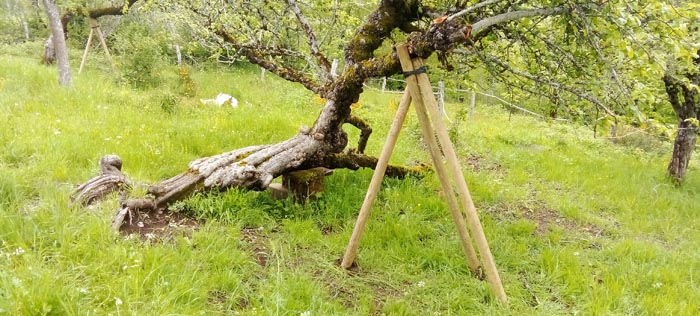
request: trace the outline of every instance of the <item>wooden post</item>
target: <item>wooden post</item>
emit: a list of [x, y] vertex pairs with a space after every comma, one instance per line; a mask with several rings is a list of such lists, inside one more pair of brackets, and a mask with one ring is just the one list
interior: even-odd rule
[[24, 15], [22, 15], [22, 24], [25, 37], [25, 40], [29, 40], [30, 36], [28, 24], [26, 20], [25, 19]]
[[[436, 101], [433, 94], [429, 80], [426, 74], [423, 73], [408, 77], [409, 88], [416, 103], [416, 109], [422, 106], [426, 108], [433, 120], [439, 141], [458, 191], [462, 206], [465, 210], [470, 229], [476, 241], [477, 247], [482, 258], [487, 279], [494, 293], [499, 301], [503, 303], [507, 303], [507, 298], [491, 252], [477, 213], [464, 178], [457, 156], [444, 123], [440, 118], [437, 107]], [[411, 68], [405, 60], [410, 59], [405, 44], [397, 46], [397, 49], [404, 71], [408, 71], [424, 67], [423, 61], [419, 59], [412, 60], [412, 66]], [[422, 95], [422, 100], [419, 100], [419, 95]], [[433, 161], [436, 165], [440, 161]]]
[[177, 60], [177, 65], [180, 66], [182, 62], [182, 56], [179, 44], [175, 44], [175, 48]]
[[341, 262], [341, 266], [346, 269], [351, 267], [355, 257], [359, 244], [359, 242], [367, 222], [373, 203], [377, 196], [379, 190], [390, 158], [407, 113], [411, 100], [411, 94], [406, 90], [402, 98], [393, 121], [383, 149], [380, 155], [372, 178], [355, 225], [348, 246]]
[[90, 31], [89, 35], [82, 58], [78, 73], [79, 75], [82, 71], [84, 67], [87, 57], [91, 43], [93, 36], [94, 32], [94, 28], [91, 28]]
[[382, 82], [382, 86], [381, 90], [383, 94], [384, 93], [386, 88], [387, 78], [385, 77], [384, 76]]
[[[451, 214], [460, 238], [461, 244], [471, 271], [476, 275], [480, 275], [480, 264], [472, 243], [465, 221], [460, 211], [455, 193], [450, 184], [448, 171], [444, 165], [440, 148], [435, 139], [435, 132], [432, 127], [424, 105], [426, 91], [432, 96], [432, 100], [435, 100], [431, 89], [420, 89], [415, 75], [407, 77], [407, 90], [409, 90], [414, 101], [416, 111], [420, 124], [424, 141], [427, 143], [433, 162], [434, 167], [438, 176]], [[404, 71], [410, 71], [414, 70], [412, 63], [407, 50], [404, 44], [397, 46], [398, 55]]]

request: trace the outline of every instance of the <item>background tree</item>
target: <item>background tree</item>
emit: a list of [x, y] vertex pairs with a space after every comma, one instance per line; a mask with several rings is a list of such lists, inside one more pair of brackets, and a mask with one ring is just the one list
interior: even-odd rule
[[681, 72], [674, 71], [670, 68], [666, 73], [663, 78], [669, 100], [678, 118], [678, 129], [673, 148], [673, 153], [668, 168], [668, 175], [676, 181], [680, 183], [683, 179], [687, 170], [692, 153], [695, 150], [696, 138], [698, 131], [698, 123], [700, 119], [700, 94], [699, 90], [700, 82], [700, 57], [696, 56], [693, 63], [694, 67]]
[[68, 57], [68, 52], [64, 36], [63, 27], [61, 23], [58, 8], [54, 0], [44, 0], [44, 4], [46, 9], [50, 25], [53, 48], [58, 62], [59, 84], [67, 87], [71, 86], [72, 82], [71, 72]]

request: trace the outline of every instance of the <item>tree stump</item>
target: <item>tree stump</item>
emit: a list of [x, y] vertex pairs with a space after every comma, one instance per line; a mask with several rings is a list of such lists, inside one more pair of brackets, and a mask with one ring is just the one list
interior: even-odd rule
[[294, 200], [300, 203], [304, 203], [317, 194], [324, 191], [324, 178], [332, 174], [334, 170], [322, 167], [315, 168], [291, 172], [282, 176], [282, 183], [273, 183], [268, 188], [274, 198], [279, 199], [285, 199], [291, 195]]

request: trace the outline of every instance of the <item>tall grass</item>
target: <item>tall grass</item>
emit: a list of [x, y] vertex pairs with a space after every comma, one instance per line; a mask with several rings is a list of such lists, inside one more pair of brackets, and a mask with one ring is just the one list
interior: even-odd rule
[[[100, 156], [114, 152], [124, 159], [124, 172], [138, 184], [152, 183], [183, 171], [191, 160], [244, 146], [281, 141], [296, 134], [300, 125], [311, 125], [322, 107], [312, 94], [268, 74], [263, 82], [257, 68], [242, 65], [191, 72], [198, 91], [194, 97], [181, 97], [177, 90], [177, 68], [163, 67], [161, 87], [135, 90], [119, 82], [108, 68], [91, 64], [70, 89], [58, 88], [54, 68], [41, 66], [30, 53], [40, 45], [0, 46], [0, 262], [0, 315], [568, 315], [695, 315], [700, 313], [698, 279], [700, 235], [697, 204], [700, 175], [694, 161], [684, 186], [675, 188], [662, 174], [668, 157], [622, 147], [592, 137], [592, 132], [567, 125], [539, 121], [478, 104], [475, 118], [463, 121], [453, 135], [510, 301], [509, 307], [496, 304], [485, 283], [470, 275], [434, 174], [421, 179], [385, 180], [359, 251], [357, 272], [348, 273], [337, 267], [371, 177], [371, 170], [338, 170], [327, 180], [325, 193], [305, 205], [273, 200], [266, 192], [233, 191], [198, 194], [173, 208], [202, 219], [200, 229], [156, 243], [117, 235], [108, 226], [117, 203], [113, 199], [91, 209], [71, 209], [66, 205], [73, 186], [94, 176]], [[371, 123], [375, 131], [367, 152], [378, 155], [399, 97], [367, 91], [354, 111]], [[415, 117], [411, 113], [392, 160], [404, 164], [426, 160]], [[214, 97], [221, 91], [239, 98], [238, 109], [203, 106], [197, 99]], [[447, 110], [454, 113], [463, 105], [450, 103]], [[358, 132], [348, 126], [351, 141], [357, 140]]]

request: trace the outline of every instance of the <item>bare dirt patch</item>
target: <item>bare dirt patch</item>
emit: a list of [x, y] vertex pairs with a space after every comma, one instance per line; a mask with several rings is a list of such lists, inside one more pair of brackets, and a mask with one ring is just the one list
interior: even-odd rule
[[485, 171], [493, 173], [499, 175], [504, 175], [507, 169], [498, 163], [494, 162], [490, 162], [486, 159], [475, 154], [470, 154], [462, 158], [464, 164], [468, 166], [472, 170], [475, 172], [480, 172]]
[[267, 246], [267, 242], [268, 236], [266, 236], [261, 228], [243, 228], [241, 231], [242, 240], [246, 243], [248, 250], [252, 252], [255, 259], [258, 264], [263, 267], [267, 266], [270, 256], [270, 252]]
[[133, 219], [131, 215], [127, 215], [123, 224], [118, 231], [125, 235], [137, 235], [146, 240], [165, 240], [170, 239], [173, 235], [181, 233], [187, 234], [198, 228], [202, 223], [181, 213], [165, 211], [152, 211], [145, 213], [133, 213]]
[[550, 231], [557, 225], [567, 231], [578, 231], [596, 237], [602, 236], [605, 232], [603, 228], [591, 223], [582, 223], [566, 217], [551, 208], [543, 202], [538, 200], [530, 200], [530, 201], [518, 203], [517, 205], [502, 205], [486, 209], [486, 212], [492, 214], [497, 218], [503, 220], [517, 218], [522, 218], [530, 220], [536, 224], [536, 228], [535, 233], [539, 235], [543, 235]]

